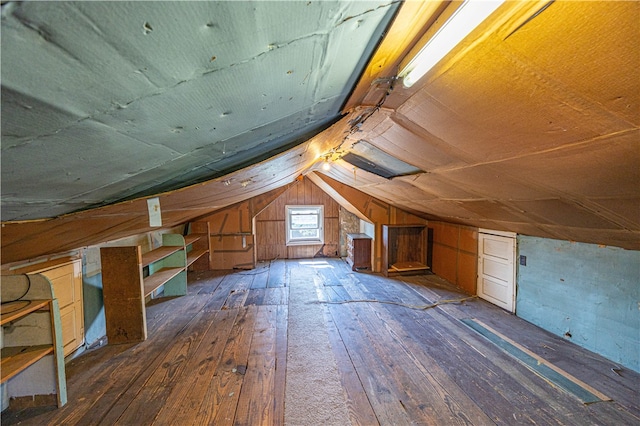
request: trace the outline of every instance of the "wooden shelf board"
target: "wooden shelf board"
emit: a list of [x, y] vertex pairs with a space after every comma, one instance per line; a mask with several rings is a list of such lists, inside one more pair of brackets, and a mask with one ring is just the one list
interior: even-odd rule
[[185, 245], [188, 245], [193, 243], [206, 236], [206, 234], [190, 234], [184, 237], [185, 241]]
[[143, 255], [142, 258], [142, 266], [144, 267], [149, 265], [170, 255], [171, 254], [184, 249], [184, 246], [162, 246]]
[[208, 249], [202, 249], [198, 250], [193, 250], [187, 254], [187, 267], [194, 263], [197, 260], [201, 257], [208, 253]]
[[182, 267], [176, 268], [163, 268], [157, 271], [144, 279], [144, 296], [146, 297], [150, 295], [151, 293], [184, 270], [186, 269]]
[[390, 266], [389, 271], [393, 271], [402, 272], [420, 270], [426, 270], [430, 268], [426, 265], [419, 262], [398, 262]]
[[1, 363], [0, 367], [1, 371], [1, 382], [4, 382], [27, 368], [45, 356], [54, 353], [53, 345], [48, 345], [25, 346], [19, 347], [6, 347], [1, 349]]
[[[48, 307], [50, 300], [32, 300], [28, 301], [16, 301], [15, 304], [18, 305], [24, 305], [14, 311], [13, 303], [5, 304], [3, 307], [4, 310], [9, 310], [9, 312], [1, 312], [0, 318], [0, 325], [13, 321], [32, 312], [36, 311], [43, 308]], [[30, 302], [27, 305], [26, 302]]]

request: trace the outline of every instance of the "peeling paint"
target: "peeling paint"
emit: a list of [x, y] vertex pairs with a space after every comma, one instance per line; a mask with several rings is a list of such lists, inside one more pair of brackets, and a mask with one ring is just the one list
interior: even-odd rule
[[522, 236], [518, 236], [518, 250], [521, 255], [526, 255], [529, 261], [526, 268], [519, 267], [517, 275], [517, 315], [532, 323], [636, 371], [640, 371], [640, 334], [640, 311], [635, 309], [640, 299], [640, 252], [609, 247], [605, 251], [597, 245]]

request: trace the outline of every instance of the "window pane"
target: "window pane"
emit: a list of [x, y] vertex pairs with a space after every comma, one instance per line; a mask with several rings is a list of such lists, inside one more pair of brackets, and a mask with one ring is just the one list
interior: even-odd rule
[[324, 239], [323, 230], [323, 206], [286, 206], [287, 245], [292, 244], [317, 244], [322, 243]]
[[293, 239], [315, 239], [319, 238], [319, 230], [317, 229], [304, 229], [300, 230], [291, 230], [290, 238]]
[[314, 228], [318, 228], [318, 216], [316, 212], [312, 212], [315, 214], [300, 214], [300, 212], [295, 212], [291, 214], [291, 229], [298, 229], [305, 228], [303, 229]]

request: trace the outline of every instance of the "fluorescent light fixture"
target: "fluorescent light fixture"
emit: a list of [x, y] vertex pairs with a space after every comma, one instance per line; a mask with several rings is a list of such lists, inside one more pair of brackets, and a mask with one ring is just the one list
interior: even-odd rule
[[403, 79], [404, 87], [410, 87], [423, 76], [445, 56], [473, 30], [502, 4], [505, 0], [466, 0], [452, 15], [399, 74]]
[[350, 151], [342, 156], [342, 160], [358, 168], [382, 177], [389, 179], [399, 176], [409, 175], [423, 172], [423, 171], [383, 151], [365, 140], [362, 139], [352, 145]]

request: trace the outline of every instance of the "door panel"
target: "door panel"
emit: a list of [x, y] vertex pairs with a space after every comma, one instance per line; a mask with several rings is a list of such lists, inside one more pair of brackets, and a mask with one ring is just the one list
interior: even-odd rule
[[82, 268], [80, 259], [51, 269], [40, 271], [39, 272], [47, 277], [51, 282], [53, 286], [55, 296], [58, 300], [60, 311], [64, 356], [68, 355], [74, 351], [84, 343], [84, 328], [83, 307], [82, 284]]
[[[483, 253], [492, 257], [507, 260], [509, 260], [510, 254], [510, 241], [500, 240], [493, 238], [485, 238], [483, 241]], [[497, 236], [491, 236], [495, 237], [501, 238]]]
[[73, 265], [68, 265], [60, 269], [63, 269], [68, 272], [54, 278], [49, 278], [54, 288], [54, 292], [55, 296], [58, 300], [59, 306], [61, 310], [73, 304], [75, 299], [74, 294], [75, 287], [69, 283], [73, 283]]
[[509, 281], [512, 274], [511, 266], [507, 262], [503, 262], [499, 259], [492, 258], [487, 256], [484, 260], [483, 264], [483, 268], [481, 272], [486, 276], [505, 282]]
[[61, 317], [62, 339], [64, 350], [65, 355], [72, 351], [76, 349], [75, 342], [77, 338], [76, 333], [75, 309], [67, 309], [63, 315], [61, 312]]
[[500, 235], [495, 235], [483, 233], [478, 233], [478, 296], [513, 313], [515, 306], [515, 235], [512, 237]]
[[508, 303], [508, 296], [509, 294], [507, 286], [502, 282], [493, 281], [489, 279], [484, 279], [482, 284], [484, 292], [485, 298], [489, 298], [494, 299], [501, 303], [506, 304]]

